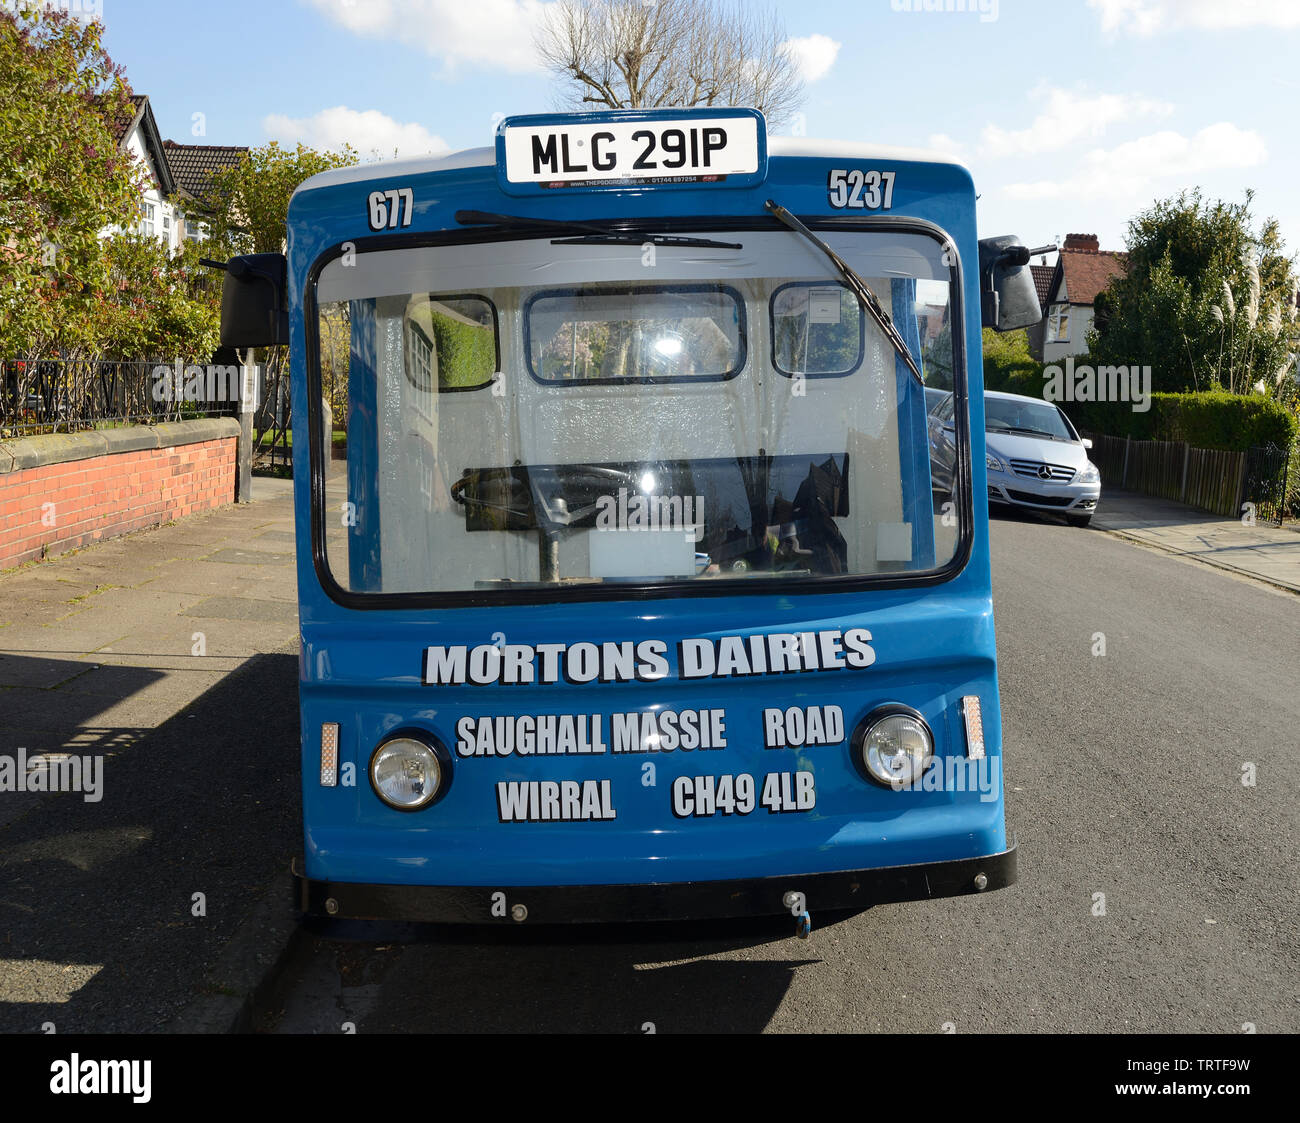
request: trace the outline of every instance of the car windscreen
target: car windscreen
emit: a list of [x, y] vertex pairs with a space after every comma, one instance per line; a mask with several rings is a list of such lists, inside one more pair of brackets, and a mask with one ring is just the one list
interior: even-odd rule
[[1016, 398], [985, 397], [986, 431], [991, 433], [1000, 432], [1010, 432], [1030, 436], [1037, 435], [1059, 440], [1074, 441], [1076, 437], [1058, 407], [1052, 404]]

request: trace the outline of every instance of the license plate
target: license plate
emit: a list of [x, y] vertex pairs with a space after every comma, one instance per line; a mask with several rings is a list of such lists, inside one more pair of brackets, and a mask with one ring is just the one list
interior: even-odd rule
[[506, 124], [503, 129], [506, 180], [511, 183], [568, 186], [633, 181], [670, 182], [682, 180], [706, 182], [760, 171], [759, 120], [753, 116], [692, 116], [680, 119]]

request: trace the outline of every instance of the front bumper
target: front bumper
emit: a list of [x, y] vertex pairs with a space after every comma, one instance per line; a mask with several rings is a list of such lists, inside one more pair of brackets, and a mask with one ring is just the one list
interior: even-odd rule
[[336, 883], [306, 879], [294, 862], [295, 895], [301, 912], [313, 916], [417, 922], [484, 924], [497, 923], [557, 924], [702, 920], [788, 914], [787, 893], [802, 893], [808, 912], [866, 908], [870, 905], [966, 895], [1007, 887], [1017, 881], [1017, 847], [1014, 840], [1006, 851], [991, 855], [940, 862], [862, 870], [732, 880], [649, 884], [474, 887]]
[[1085, 485], [1044, 483], [1017, 476], [994, 475], [990, 470], [988, 478], [988, 502], [1063, 514], [1081, 515], [1096, 512], [1100, 497], [1100, 484]]

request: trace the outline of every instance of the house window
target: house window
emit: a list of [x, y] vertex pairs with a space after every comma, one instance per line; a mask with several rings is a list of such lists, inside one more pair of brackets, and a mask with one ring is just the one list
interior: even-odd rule
[[140, 206], [141, 221], [139, 225], [139, 233], [145, 236], [153, 236], [154, 231], [155, 208], [154, 204], [143, 202]]
[[189, 240], [196, 241], [201, 240], [206, 237], [206, 230], [203, 223], [187, 218], [184, 222], [185, 237]]
[[432, 387], [436, 370], [433, 359], [434, 351], [433, 345], [426, 334], [414, 322], [407, 322], [407, 344], [408, 376], [417, 387], [427, 390]]
[[1062, 303], [1051, 305], [1048, 314], [1048, 321], [1046, 341], [1053, 343], [1069, 343], [1069, 323], [1070, 305]]

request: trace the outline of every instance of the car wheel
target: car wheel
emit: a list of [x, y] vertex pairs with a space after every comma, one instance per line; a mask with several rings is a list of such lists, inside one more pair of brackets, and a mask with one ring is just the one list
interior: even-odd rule
[[1081, 528], [1086, 527], [1090, 524], [1092, 517], [1091, 513], [1084, 515], [1067, 515], [1066, 518], [1070, 526]]

